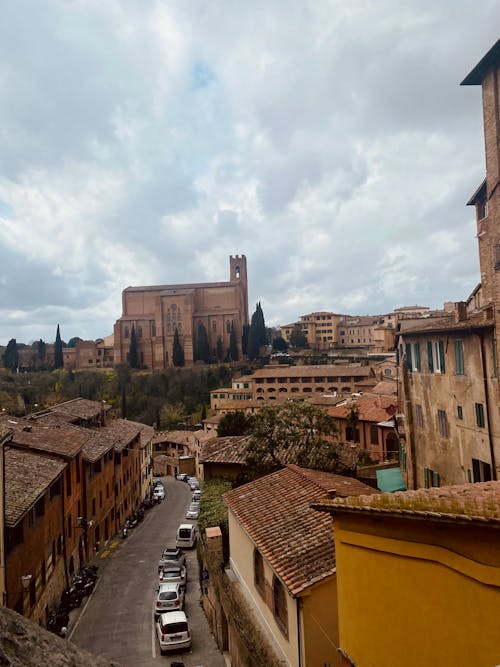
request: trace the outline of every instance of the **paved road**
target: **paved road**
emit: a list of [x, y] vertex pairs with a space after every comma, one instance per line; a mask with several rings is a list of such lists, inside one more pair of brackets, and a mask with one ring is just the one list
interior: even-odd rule
[[225, 667], [225, 662], [211, 635], [199, 601], [198, 567], [195, 550], [187, 551], [188, 575], [187, 591], [184, 610], [188, 616], [192, 634], [192, 649], [188, 652], [161, 656], [155, 633], [153, 618], [153, 601], [155, 590], [158, 584], [157, 567], [160, 554], [166, 545], [175, 545], [175, 535], [178, 524], [185, 521], [185, 511], [192, 495], [187, 484], [170, 478], [164, 478], [166, 497], [164, 501], [147, 512], [143, 523], [130, 532], [126, 540], [117, 537], [99, 557], [100, 575], [97, 586], [70, 632], [69, 639], [84, 649], [116, 661], [125, 667], [148, 667], [160, 664], [169, 665], [172, 660], [182, 661], [186, 667]]

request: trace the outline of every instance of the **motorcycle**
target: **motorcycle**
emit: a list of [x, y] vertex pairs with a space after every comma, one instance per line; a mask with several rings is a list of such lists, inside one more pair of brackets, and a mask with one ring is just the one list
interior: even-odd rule
[[72, 586], [71, 588], [64, 590], [61, 596], [61, 607], [65, 612], [78, 607], [81, 605], [83, 598], [83, 593]]
[[128, 534], [128, 529], [126, 525], [122, 527], [121, 534], [121, 535], [123, 539], [127, 538]]

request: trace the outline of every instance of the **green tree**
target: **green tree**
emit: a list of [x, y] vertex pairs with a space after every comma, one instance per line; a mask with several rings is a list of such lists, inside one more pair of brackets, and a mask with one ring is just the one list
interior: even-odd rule
[[138, 368], [138, 358], [137, 341], [135, 329], [135, 326], [132, 324], [130, 340], [130, 345], [128, 357], [128, 361], [131, 368]]
[[57, 327], [55, 344], [54, 351], [54, 366], [56, 369], [63, 368], [64, 363], [63, 358], [63, 346], [60, 334], [60, 328], [58, 323]]
[[295, 348], [302, 348], [308, 345], [306, 337], [300, 328], [301, 327], [295, 326], [290, 335], [290, 345]]
[[236, 335], [233, 324], [231, 324], [230, 337], [229, 356], [231, 361], [238, 361], [239, 357], [238, 349], [237, 344]]
[[216, 347], [216, 354], [217, 360], [219, 363], [223, 361], [224, 357], [223, 345], [222, 338], [219, 336], [217, 340]]
[[217, 428], [217, 433], [218, 437], [248, 435], [251, 431], [253, 421], [253, 417], [250, 415], [246, 415], [241, 411], [234, 412], [225, 414], [220, 421]]
[[272, 347], [274, 351], [281, 352], [287, 352], [288, 348], [288, 345], [286, 341], [282, 336], [277, 336], [279, 337], [274, 338], [272, 343]]
[[127, 386], [123, 385], [121, 391], [121, 415], [122, 419], [126, 419], [127, 417], [127, 400], [126, 387]]
[[160, 412], [160, 416], [161, 422], [162, 427], [171, 428], [177, 425], [185, 419], [185, 410], [184, 405], [180, 402], [172, 404], [173, 403], [165, 403], [162, 407]]
[[184, 351], [182, 345], [180, 341], [179, 334], [177, 328], [175, 329], [173, 345], [172, 360], [174, 366], [179, 367], [184, 366], [185, 360], [184, 355]]
[[45, 360], [46, 354], [46, 344], [41, 338], [37, 343], [37, 358], [41, 361]]
[[260, 354], [260, 348], [267, 344], [267, 336], [264, 317], [260, 302], [256, 303], [256, 309], [251, 319], [250, 329], [248, 338], [247, 353], [249, 359], [253, 360], [259, 358]]
[[19, 364], [19, 358], [16, 339], [11, 339], [8, 343], [6, 348], [2, 356], [2, 359], [4, 367], [13, 371], [17, 369]]
[[198, 327], [197, 346], [197, 359], [202, 361], [209, 364], [212, 360], [212, 356], [207, 332], [205, 327], [203, 323], [199, 323]]
[[203, 403], [200, 416], [200, 421], [203, 422], [207, 417], [207, 412], [205, 403]]
[[291, 462], [304, 467], [347, 474], [352, 471], [345, 466], [341, 460], [342, 446], [332, 441], [332, 436], [336, 431], [335, 420], [318, 407], [309, 404], [291, 401], [277, 406], [266, 405], [254, 417], [251, 432], [251, 440], [246, 452], [247, 464], [260, 474], [283, 467]]

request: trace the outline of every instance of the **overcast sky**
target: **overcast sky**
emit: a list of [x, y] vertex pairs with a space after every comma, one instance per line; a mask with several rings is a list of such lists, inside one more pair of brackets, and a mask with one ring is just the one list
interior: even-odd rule
[[287, 323], [314, 309], [356, 314], [382, 313], [403, 305], [442, 306], [443, 301], [467, 298], [479, 279], [473, 210], [464, 204], [485, 175], [480, 87], [462, 87], [458, 84], [499, 37], [500, 3], [496, 0], [251, 0], [6, 0], [0, 24], [0, 344], [54, 339], [58, 321], [63, 339], [107, 336], [121, 313], [121, 292], [126, 286], [228, 280], [230, 253], [247, 255], [251, 312], [259, 299], [268, 324]]

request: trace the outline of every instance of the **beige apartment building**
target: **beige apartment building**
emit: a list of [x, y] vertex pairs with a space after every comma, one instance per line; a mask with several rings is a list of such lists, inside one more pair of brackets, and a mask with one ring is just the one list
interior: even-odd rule
[[241, 340], [244, 325], [248, 324], [248, 293], [246, 256], [229, 257], [230, 275], [228, 282], [132, 287], [125, 288], [122, 297], [122, 315], [114, 325], [114, 364], [125, 363], [130, 350], [131, 327], [135, 329], [139, 364], [149, 369], [157, 370], [171, 366], [174, 336], [177, 329], [187, 366], [193, 363], [195, 345], [199, 324], [204, 325], [215, 358], [219, 338], [224, 351], [229, 350], [231, 330], [235, 332], [239, 355], [242, 355]]
[[281, 332], [282, 336], [288, 343], [294, 329], [298, 327], [305, 336], [310, 347], [319, 350], [325, 350], [332, 349], [337, 342], [337, 326], [343, 316], [335, 313], [324, 311], [320, 311], [301, 316], [298, 322], [281, 326]]
[[402, 322], [399, 343], [401, 391], [404, 401], [403, 411], [399, 419], [404, 439], [407, 485], [413, 488], [498, 480], [500, 461], [500, 429], [497, 339], [500, 299], [500, 192], [498, 187], [500, 172], [500, 106], [498, 93], [500, 74], [500, 39], [465, 79], [462, 85], [482, 85], [486, 166], [486, 177], [467, 203], [475, 206], [481, 280], [468, 299], [425, 319]]

